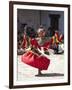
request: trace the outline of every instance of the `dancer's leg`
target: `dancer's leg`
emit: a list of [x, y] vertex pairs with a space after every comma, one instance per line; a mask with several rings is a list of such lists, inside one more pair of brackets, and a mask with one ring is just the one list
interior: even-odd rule
[[41, 71], [42, 70], [38, 69], [38, 75], [42, 75]]

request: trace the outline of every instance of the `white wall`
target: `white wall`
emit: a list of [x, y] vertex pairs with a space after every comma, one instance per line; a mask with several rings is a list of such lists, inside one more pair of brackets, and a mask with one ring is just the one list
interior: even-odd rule
[[28, 23], [27, 24], [29, 25], [27, 26], [34, 27], [32, 28], [38, 29], [40, 24], [40, 20], [39, 11], [35, 10], [18, 10], [18, 15], [20, 24]]
[[46, 11], [41, 13], [42, 14], [41, 19], [42, 17], [42, 24], [45, 25], [46, 28], [49, 28], [50, 26], [50, 19], [49, 14], [59, 14], [60, 15], [59, 22], [59, 32], [64, 33], [64, 13], [60, 11], [59, 12], [57, 11], [47, 11], [49, 12]]
[[[45, 25], [46, 30], [48, 30], [48, 29], [51, 25], [50, 26], [50, 22], [51, 24], [49, 14], [59, 14], [60, 15], [59, 22], [59, 32], [63, 33], [64, 35], [64, 12], [60, 11], [59, 12], [57, 11], [41, 11], [41, 17], [40, 15], [40, 11], [38, 10], [29, 10], [19, 9], [18, 11], [18, 15], [17, 13], [19, 20], [18, 18], [19, 24], [18, 25], [18, 29], [21, 30], [21, 24], [27, 23], [26, 24], [31, 27], [32, 27], [36, 30], [39, 28], [40, 24], [42, 24], [44, 27]], [[41, 19], [41, 23], [40, 22], [40, 17]]]
[[[10, 0], [0, 0], [0, 90], [8, 90], [8, 85], [9, 77], [9, 73], [8, 75], [9, 69], [8, 71], [9, 67], [9, 2], [8, 1]], [[53, 90], [71, 90], [72, 88], [72, 71], [71, 73], [71, 85], [69, 86], [60, 86], [54, 87], [56, 86], [52, 87], [48, 87], [36, 88], [22, 89], [25, 90], [41, 90], [39, 89], [44, 90], [50, 90], [48, 89]], [[35, 1], [39, 2], [43, 2], [56, 3], [64, 3], [65, 5], [65, 3], [70, 4], [71, 4], [71, 15], [72, 13], [72, 0], [29, 0], [35, 2]], [[72, 22], [72, 16], [71, 18], [71, 24]], [[72, 24], [71, 26], [71, 31], [72, 29]], [[26, 1], [30, 1], [28, 0], [23, 0]], [[71, 45], [72, 47], [72, 43], [71, 41]], [[71, 46], [71, 50], [72, 52], [72, 48]], [[72, 37], [72, 36], [71, 34], [71, 39]], [[72, 66], [71, 64], [71, 69], [72, 67]], [[72, 34], [72, 30], [71, 33]], [[70, 63], [72, 64], [72, 62]], [[21, 90], [20, 88], [19, 90]]]

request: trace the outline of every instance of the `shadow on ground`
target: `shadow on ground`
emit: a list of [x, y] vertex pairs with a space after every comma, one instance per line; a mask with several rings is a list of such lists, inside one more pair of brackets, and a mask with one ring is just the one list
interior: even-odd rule
[[55, 77], [60, 76], [64, 76], [64, 74], [58, 73], [44, 73], [46, 74], [36, 75], [34, 76], [41, 77]]

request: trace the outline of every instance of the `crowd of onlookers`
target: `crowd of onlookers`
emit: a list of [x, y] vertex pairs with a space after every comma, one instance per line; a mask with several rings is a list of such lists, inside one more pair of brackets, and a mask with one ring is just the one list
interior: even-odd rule
[[[27, 26], [27, 24], [24, 25], [23, 30], [18, 30], [18, 32], [17, 32], [17, 50], [18, 50], [18, 55], [20, 52], [21, 54], [25, 52], [25, 50], [24, 49], [25, 47], [24, 47], [24, 44], [23, 41], [24, 41], [24, 38], [26, 36], [26, 39], [27, 37], [30, 37], [30, 38], [41, 38], [39, 37], [38, 32], [39, 32], [39, 30], [35, 30], [34, 28]], [[64, 44], [64, 35], [58, 32], [58, 30], [55, 30], [53, 28], [49, 27], [48, 30], [45, 30], [44, 27], [42, 25], [39, 28], [43, 28], [45, 33], [45, 36], [43, 36], [48, 38], [48, 40], [50, 39], [50, 40], [52, 40], [51, 47], [55, 51], [55, 53], [58, 53], [60, 48], [59, 46], [60, 44]], [[61, 51], [62, 54], [64, 52], [64, 50]], [[39, 34], [41, 34], [42, 32], [41, 30]], [[28, 39], [27, 39], [28, 40]], [[29, 41], [28, 41], [29, 42]]]

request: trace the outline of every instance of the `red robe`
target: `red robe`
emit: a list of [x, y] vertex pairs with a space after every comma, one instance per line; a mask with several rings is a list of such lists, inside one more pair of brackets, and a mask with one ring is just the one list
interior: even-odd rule
[[[37, 68], [41, 70], [47, 70], [50, 63], [50, 59], [46, 58], [45, 56], [41, 56], [35, 53], [31, 50], [32, 51], [29, 51], [22, 55], [21, 59], [23, 63], [25, 63], [33, 67]], [[39, 46], [37, 42], [35, 39], [31, 39], [31, 41], [30, 41], [32, 46], [34, 46], [36, 48], [40, 48], [40, 44]], [[47, 43], [43, 46], [45, 47], [46, 44], [47, 47]]]
[[57, 31], [55, 34], [51, 39], [51, 44], [55, 44], [58, 45], [58, 43], [61, 43], [63, 39], [64, 38], [62, 34], [60, 36]]

